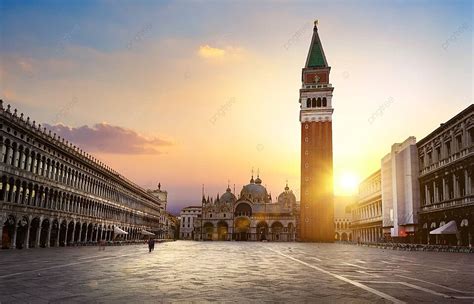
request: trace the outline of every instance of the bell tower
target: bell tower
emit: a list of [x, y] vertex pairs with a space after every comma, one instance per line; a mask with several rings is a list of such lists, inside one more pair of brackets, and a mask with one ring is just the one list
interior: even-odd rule
[[330, 70], [322, 46], [318, 33], [318, 21], [315, 20], [312, 39], [305, 66], [302, 70], [302, 85], [300, 93], [301, 151], [301, 189], [300, 240], [311, 242], [334, 242], [334, 237], [333, 166], [332, 131], [332, 115], [334, 110], [332, 106], [333, 87], [329, 81]]

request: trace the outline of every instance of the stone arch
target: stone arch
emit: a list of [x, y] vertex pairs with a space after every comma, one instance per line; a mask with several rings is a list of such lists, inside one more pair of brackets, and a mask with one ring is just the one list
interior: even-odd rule
[[29, 248], [33, 248], [37, 247], [38, 243], [38, 236], [40, 231], [40, 227], [41, 221], [39, 217], [36, 217], [32, 219], [30, 224], [29, 241]]
[[341, 241], [348, 241], [348, 236], [346, 232], [343, 232], [341, 235]]
[[337, 231], [335, 234], [335, 240], [338, 241], [340, 240], [340, 235]]
[[3, 224], [2, 235], [2, 248], [6, 249], [14, 247], [14, 238], [16, 222], [16, 217], [12, 214], [10, 214], [6, 219], [4, 223], [1, 224]]
[[249, 219], [245, 217], [240, 217], [236, 219], [235, 220], [234, 228], [235, 234], [236, 232], [235, 239], [238, 241], [246, 241], [250, 239], [250, 227], [251, 223]]
[[48, 246], [48, 238], [50, 227], [50, 220], [48, 219], [44, 219], [41, 224], [40, 241], [40, 247], [44, 247], [43, 248]]
[[259, 221], [256, 227], [257, 236], [259, 241], [267, 240], [269, 229], [268, 223], [265, 221]]
[[217, 228], [218, 240], [227, 240], [228, 236], [228, 226], [227, 222], [223, 221], [219, 221], [217, 224]]
[[235, 216], [237, 217], [242, 216], [246, 216], [248, 217], [252, 216], [252, 208], [249, 203], [246, 202], [242, 202], [238, 204], [235, 209]]
[[67, 222], [66, 220], [62, 220], [59, 229], [59, 246], [66, 246], [67, 235], [66, 234], [68, 226]]
[[283, 226], [281, 222], [277, 221], [274, 221], [271, 226], [272, 240], [275, 241], [280, 241], [282, 236], [281, 234], [283, 233]]
[[79, 241], [81, 230], [82, 225], [81, 225], [80, 221], [77, 221], [75, 224], [74, 232], [74, 236], [72, 240], [72, 243], [76, 243], [79, 242]]
[[51, 228], [50, 241], [50, 246], [53, 247], [58, 246], [59, 240], [59, 230], [60, 228], [59, 223], [57, 219], [54, 219], [52, 222]]
[[17, 225], [16, 238], [16, 248], [18, 249], [22, 249], [26, 247], [26, 242], [28, 234], [29, 219], [25, 216], [22, 216], [18, 221]]

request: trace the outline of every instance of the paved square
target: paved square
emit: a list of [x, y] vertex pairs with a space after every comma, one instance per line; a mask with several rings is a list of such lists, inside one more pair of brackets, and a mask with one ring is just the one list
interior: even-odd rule
[[97, 247], [34, 249], [28, 250], [0, 250], [0, 303], [95, 302], [103, 303], [120, 302], [204, 302], [208, 301], [231, 302], [255, 302], [368, 303], [419, 303], [474, 303], [474, 255], [468, 254], [396, 251], [337, 244], [217, 242], [179, 241], [157, 244], [154, 252], [149, 253], [146, 245], [107, 247], [105, 251], [98, 251]]

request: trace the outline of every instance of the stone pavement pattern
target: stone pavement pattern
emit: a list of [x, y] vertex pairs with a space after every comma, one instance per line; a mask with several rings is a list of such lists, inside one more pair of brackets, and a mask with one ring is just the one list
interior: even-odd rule
[[65, 302], [69, 303], [182, 302], [217, 302], [342, 303], [418, 303], [474, 303], [474, 255], [468, 254], [395, 251], [339, 244], [205, 242], [178, 241], [155, 245], [155, 252], [149, 253], [146, 245], [107, 247], [105, 251], [98, 251], [97, 247], [58, 248], [0, 251], [0, 303], [32, 303]]

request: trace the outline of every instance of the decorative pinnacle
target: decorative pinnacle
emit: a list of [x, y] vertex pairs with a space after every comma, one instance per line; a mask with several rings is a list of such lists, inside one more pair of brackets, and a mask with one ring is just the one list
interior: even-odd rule
[[319, 21], [317, 18], [314, 22], [314, 25], [317, 26], [319, 22]]

